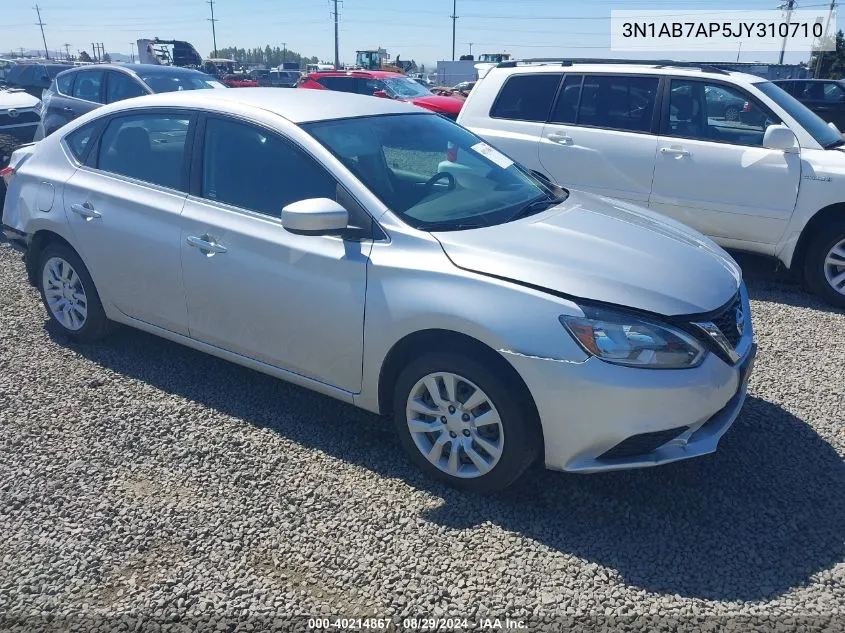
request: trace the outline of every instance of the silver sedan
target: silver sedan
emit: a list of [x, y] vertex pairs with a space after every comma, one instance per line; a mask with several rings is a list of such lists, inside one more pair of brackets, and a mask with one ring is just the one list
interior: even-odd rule
[[504, 488], [540, 459], [551, 469], [590, 472], [661, 464], [712, 452], [741, 409], [755, 352], [748, 300], [737, 264], [713, 242], [688, 228], [630, 204], [563, 189], [518, 164], [465, 129], [440, 116], [401, 102], [335, 92], [255, 90], [151, 95], [106, 106], [84, 116], [37, 144], [18, 150], [2, 174], [9, 187], [4, 218], [6, 236], [24, 252], [31, 282], [39, 288], [49, 317], [69, 337], [84, 342], [103, 337], [115, 322], [132, 326], [394, 418], [403, 448], [422, 469], [452, 484], [480, 492]]

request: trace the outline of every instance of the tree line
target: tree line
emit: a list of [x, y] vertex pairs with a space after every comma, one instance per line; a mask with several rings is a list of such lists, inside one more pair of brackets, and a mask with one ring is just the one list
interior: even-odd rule
[[284, 62], [295, 62], [301, 65], [319, 63], [317, 56], [307, 57], [289, 49], [285, 50], [281, 47], [272, 47], [268, 45], [263, 48], [259, 47], [251, 48], [226, 47], [218, 49], [216, 57], [233, 59], [242, 64], [263, 64], [269, 67], [277, 66]]

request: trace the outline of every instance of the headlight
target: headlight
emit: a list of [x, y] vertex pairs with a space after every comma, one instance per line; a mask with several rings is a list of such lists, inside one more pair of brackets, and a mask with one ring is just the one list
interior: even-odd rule
[[603, 308], [582, 307], [585, 317], [563, 316], [558, 317], [561, 323], [585, 351], [607, 362], [634, 367], [671, 369], [694, 367], [701, 363], [706, 351], [693, 337], [678, 329], [632, 315]]

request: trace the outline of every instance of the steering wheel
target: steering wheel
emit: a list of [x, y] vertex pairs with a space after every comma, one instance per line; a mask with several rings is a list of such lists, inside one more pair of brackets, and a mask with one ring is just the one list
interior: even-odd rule
[[454, 190], [456, 187], [456, 181], [454, 177], [451, 173], [447, 172], [439, 172], [434, 175], [425, 183], [424, 187], [426, 190], [430, 189], [433, 185], [444, 178], [448, 180], [448, 190]]

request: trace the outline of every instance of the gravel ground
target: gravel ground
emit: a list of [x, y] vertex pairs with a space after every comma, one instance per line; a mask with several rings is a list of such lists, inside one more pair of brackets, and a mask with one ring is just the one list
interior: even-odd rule
[[521, 621], [528, 629], [639, 630], [796, 630], [842, 632], [845, 620], [845, 314], [828, 309], [756, 260], [745, 260], [761, 352], [744, 411], [714, 456], [645, 471], [581, 476], [533, 470], [514, 490], [492, 498], [473, 497], [432, 483], [409, 466], [388, 423], [346, 405], [139, 332], [122, 329], [105, 343], [78, 347], [51, 331], [36, 293], [25, 281], [19, 255], [0, 243], [0, 630], [305, 630], [310, 617], [392, 617], [391, 628], [408, 616], [467, 618], [466, 628], [480, 628], [486, 617]]

